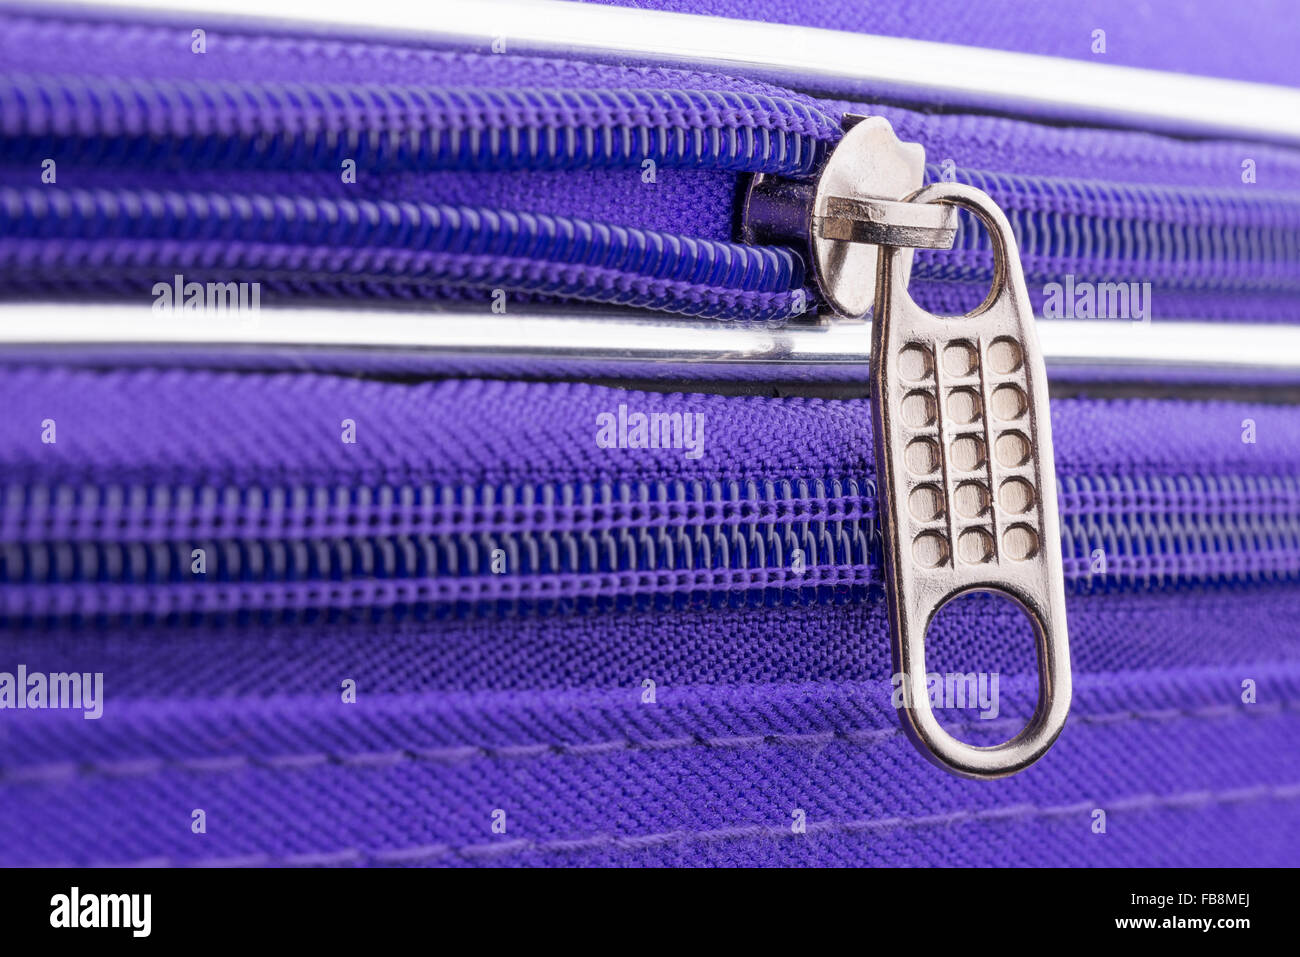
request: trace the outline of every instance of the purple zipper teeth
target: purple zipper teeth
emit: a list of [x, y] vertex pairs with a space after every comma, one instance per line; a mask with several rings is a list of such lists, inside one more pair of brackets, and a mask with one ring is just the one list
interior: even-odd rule
[[[255, 180], [265, 170], [336, 170], [349, 157], [362, 168], [402, 171], [637, 168], [646, 161], [692, 169], [810, 175], [839, 136], [838, 113], [849, 105], [823, 102], [737, 79], [659, 68], [627, 68], [535, 57], [493, 56], [382, 43], [221, 31], [213, 56], [190, 55], [186, 25], [96, 22], [93, 14], [52, 17], [0, 14], [11, 75], [0, 78], [0, 154], [26, 167], [35, 158], [120, 167], [109, 176], [146, 185], [153, 171], [220, 167]], [[1070, 275], [1081, 281], [1148, 281], [1167, 291], [1153, 308], [1161, 318], [1293, 319], [1288, 297], [1300, 288], [1300, 202], [1295, 193], [1259, 187], [1224, 189], [1104, 181], [1108, 167], [1088, 162], [1091, 181], [961, 170], [958, 176], [991, 192], [1013, 221], [1035, 304], [1041, 285]], [[1116, 178], [1142, 178], [1132, 154], [1148, 150], [1154, 178], [1208, 177], [1219, 166], [1204, 157], [1230, 144], [1195, 145], [1131, 134], [1059, 131], [989, 117], [925, 117], [882, 105], [904, 137], [925, 141], [932, 158], [976, 156], [973, 165], [999, 162], [989, 143], [1035, 157], [1035, 167], [1061, 169], [1113, 148]], [[590, 290], [570, 276], [540, 275], [514, 263], [461, 263], [413, 280], [638, 306], [706, 317], [739, 318], [751, 307], [772, 321], [812, 310], [810, 291], [741, 284], [742, 295], [644, 286], [598, 277]], [[917, 301], [937, 312], [964, 309], [993, 268], [985, 236], [966, 226], [954, 252], [918, 254], [915, 270]], [[69, 268], [52, 245], [43, 263], [8, 281], [10, 295], [69, 281]], [[408, 279], [369, 272], [345, 273], [339, 277], [297, 272], [283, 280], [345, 284], [363, 279], [400, 288]], [[1293, 159], [1289, 153], [1266, 151], [1273, 182], [1286, 184]], [[250, 276], [278, 289], [276, 276]], [[776, 292], [770, 301], [744, 294]]]
[[[15, 619], [73, 616], [317, 613], [423, 614], [525, 603], [518, 610], [549, 610], [553, 601], [577, 609], [700, 601], [741, 604], [853, 600], [880, 583], [873, 487], [867, 482], [824, 482], [573, 485], [540, 488], [386, 487], [375, 490], [304, 488], [237, 491], [205, 488], [8, 488], [0, 501], [0, 615]], [[1061, 477], [1062, 543], [1067, 581], [1078, 592], [1300, 580], [1300, 476], [1185, 475]], [[188, 574], [193, 547], [206, 549], [210, 565], [202, 582]], [[490, 574], [491, 551], [504, 550], [510, 574]], [[804, 550], [806, 573], [791, 570], [794, 548]]]
[[198, 168], [339, 169], [344, 159], [370, 170], [546, 170], [641, 166], [648, 159], [661, 166], [800, 175], [811, 172], [839, 131], [834, 119], [797, 100], [732, 91], [463, 89], [375, 84], [262, 83], [195, 80], [144, 80], [73, 77], [11, 76], [0, 78], [0, 135], [5, 136], [3, 159], [12, 162], [49, 155], [76, 164]]
[[290, 612], [315, 612], [331, 616], [344, 609], [373, 610], [383, 614], [399, 605], [418, 615], [429, 606], [569, 602], [622, 605], [641, 597], [685, 597], [702, 592], [712, 593], [713, 603], [728, 602], [728, 594], [764, 588], [838, 589], [841, 601], [850, 598], [849, 586], [865, 584], [872, 573], [868, 565], [854, 566], [809, 566], [799, 572], [779, 568], [670, 570], [599, 572], [581, 574], [380, 580], [237, 583], [128, 584], [109, 587], [27, 586], [18, 589], [0, 585], [0, 618], [141, 617], [152, 619], [174, 616], [260, 615]]
[[1075, 514], [1116, 514], [1126, 512], [1209, 515], [1228, 515], [1242, 513], [1257, 515], [1300, 515], [1300, 477], [1292, 475], [1204, 475], [1186, 473], [1170, 476], [1124, 475], [1098, 476], [1070, 475], [1061, 477], [1060, 499], [1063, 510]]
[[[1291, 292], [1300, 289], [1300, 195], [1279, 192], [1159, 186], [1008, 175], [976, 170], [957, 170], [956, 178], [988, 192], [1006, 213], [1016, 236], [1027, 281], [1043, 284], [1071, 274], [1079, 280], [1140, 280], [1166, 287], [1213, 290], [1230, 289], [1257, 292]], [[917, 256], [914, 276], [923, 280], [987, 283], [992, 274], [992, 255], [986, 233], [963, 213], [953, 250], [939, 252], [923, 251]], [[941, 172], [933, 165], [927, 172], [932, 182]]]
[[802, 311], [812, 295], [803, 289], [802, 261], [788, 250], [720, 242], [559, 217], [426, 204], [117, 191], [67, 191], [45, 196], [38, 190], [0, 189], [0, 282], [62, 279], [73, 285], [134, 277], [145, 290], [178, 274], [219, 273], [223, 280], [363, 282], [433, 285], [448, 284], [570, 296], [611, 304], [669, 309], [688, 315], [720, 319], [777, 320]]
[[[741, 92], [626, 90], [434, 90], [411, 87], [22, 78], [0, 89], [0, 145], [16, 158], [55, 155], [67, 160], [152, 167], [337, 168], [342, 157], [385, 168], [493, 170], [639, 166], [647, 159], [687, 167], [807, 174], [839, 132], [832, 117], [797, 100]], [[121, 268], [140, 268], [139, 281], [202, 268], [247, 270], [241, 278], [267, 281], [460, 285], [656, 309], [703, 317], [777, 321], [812, 311], [812, 291], [802, 289], [802, 262], [791, 252], [757, 260], [739, 244], [694, 244], [684, 237], [554, 217], [461, 207], [247, 195], [157, 194], [147, 190], [58, 191], [4, 191], [9, 218], [0, 224], [0, 237], [47, 237], [52, 245], [15, 264], [10, 286], [39, 282], [116, 279]], [[1005, 209], [1018, 238], [1027, 279], [1036, 286], [1069, 275], [1085, 281], [1145, 281], [1170, 290], [1247, 292], [1275, 296], [1300, 290], [1300, 197], [1275, 191], [1150, 186], [961, 170], [959, 177], [988, 191]], [[987, 237], [965, 218], [954, 251], [920, 253], [915, 272], [922, 301], [947, 300], [944, 288], [986, 284], [993, 268]], [[124, 252], [98, 250], [75, 241], [121, 235], [169, 240], [208, 236], [356, 248], [351, 257], [250, 247], [219, 260], [211, 251], [167, 243], [172, 258], [137, 250], [136, 267], [125, 265]], [[451, 252], [489, 251], [501, 260], [439, 261], [374, 253], [365, 248], [389, 244]], [[613, 268], [639, 277], [534, 268], [514, 260], [583, 262], [598, 269]], [[689, 272], [702, 289], [675, 288], [671, 271]], [[701, 275], [731, 262], [738, 270], [720, 279]], [[1163, 314], [1188, 306], [1162, 299]]]
[[289, 538], [414, 534], [534, 534], [554, 529], [576, 534], [624, 530], [873, 520], [875, 495], [851, 481], [819, 481], [798, 484], [765, 482], [689, 483], [680, 481], [649, 486], [574, 484], [517, 487], [384, 486], [377, 489], [310, 487], [258, 489], [147, 486], [15, 487], [0, 490], [0, 542], [88, 542], [102, 540], [161, 542], [184, 537]]
[[9, 254], [22, 258], [21, 240], [54, 240], [83, 243], [81, 257], [66, 255], [79, 264], [92, 263], [118, 246], [117, 240], [214, 241], [225, 247], [248, 244], [336, 247], [340, 272], [365, 271], [367, 267], [349, 269], [343, 262], [398, 251], [536, 258], [640, 273], [647, 278], [668, 279], [758, 291], [783, 291], [802, 283], [801, 261], [788, 250], [714, 241], [564, 217], [464, 206], [303, 198], [114, 190], [68, 190], [51, 195], [38, 189], [18, 190], [0, 188], [0, 235]]
[[64, 282], [65, 291], [100, 280], [117, 284], [128, 271], [140, 280], [139, 295], [159, 281], [171, 286], [173, 273], [183, 270], [186, 281], [203, 281], [219, 274], [222, 282], [271, 280], [280, 283], [348, 282], [435, 286], [447, 284], [490, 290], [500, 288], [523, 293], [572, 297], [605, 304], [667, 310], [697, 318], [771, 323], [804, 313], [811, 295], [801, 290], [786, 292], [755, 292], [674, 280], [664, 280], [607, 268], [498, 256], [474, 256], [387, 249], [343, 250], [333, 248], [253, 244], [238, 246], [158, 240], [117, 244], [74, 241], [59, 244], [59, 265], [49, 268], [50, 245], [35, 242], [15, 250], [0, 242], [0, 284], [9, 270], [21, 281], [24, 273], [43, 267], [43, 279]]

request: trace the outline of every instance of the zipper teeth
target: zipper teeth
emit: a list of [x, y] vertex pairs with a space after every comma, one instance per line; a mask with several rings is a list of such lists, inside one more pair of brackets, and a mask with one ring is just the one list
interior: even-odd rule
[[[424, 485], [369, 489], [306, 487], [255, 489], [143, 486], [10, 486], [0, 498], [0, 614], [15, 619], [84, 615], [343, 614], [350, 609], [378, 615], [440, 613], [486, 602], [491, 610], [550, 611], [558, 601], [574, 608], [653, 607], [702, 600], [726, 604], [855, 600], [880, 583], [874, 485], [867, 479], [799, 481], [693, 482], [484, 487]], [[1132, 475], [1063, 476], [1060, 481], [1064, 568], [1074, 593], [1229, 583], [1293, 581], [1300, 577], [1300, 477], [1248, 475]], [[207, 569], [201, 579], [190, 572], [194, 548], [205, 549]], [[492, 574], [492, 550], [505, 553], [507, 573]], [[804, 552], [802, 572], [791, 567], [796, 547]]]
[[[684, 167], [804, 174], [814, 170], [839, 132], [831, 116], [796, 100], [750, 93], [641, 90], [458, 90], [374, 85], [243, 83], [20, 76], [0, 81], [0, 150], [11, 159], [53, 155], [105, 165], [338, 169], [343, 158], [356, 159], [360, 167], [493, 170], [640, 166], [647, 159]], [[211, 268], [228, 280], [232, 270], [290, 292], [289, 284], [326, 282], [495, 288], [724, 319], [780, 320], [813, 311], [800, 257], [784, 249], [718, 242], [552, 216], [462, 206], [118, 189], [0, 189], [0, 239], [58, 239], [57, 249], [24, 242], [0, 252], [9, 284], [153, 282], [174, 272]], [[1167, 289], [1286, 294], [1300, 290], [1300, 197], [1274, 191], [1167, 187], [1014, 175], [966, 169], [957, 178], [990, 193], [1009, 216], [1028, 279], [1038, 285], [1070, 274], [1083, 281], [1143, 280]], [[914, 276], [923, 283], [984, 285], [992, 274], [989, 237], [963, 214], [954, 250], [917, 255]], [[1244, 299], [1222, 317], [1256, 307]], [[194, 245], [199, 240], [224, 243], [221, 248]]]
[[[769, 291], [786, 290], [802, 281], [798, 258], [784, 249], [730, 243], [557, 216], [441, 204], [312, 198], [114, 190], [44, 192], [0, 188], [0, 234], [13, 239], [206, 241], [291, 246], [336, 247], [340, 272], [366, 271], [366, 255], [393, 255], [397, 250], [544, 259], [641, 273], [650, 278]], [[342, 260], [357, 256], [355, 267]]]
[[[119, 279], [133, 269], [146, 284], [180, 269], [246, 270], [250, 278], [272, 281], [444, 283], [563, 295], [603, 303], [649, 307], [709, 318], [783, 319], [804, 312], [810, 302], [800, 257], [785, 248], [722, 242], [565, 217], [445, 204], [130, 189], [64, 190], [0, 188], [0, 265], [10, 281]], [[1081, 280], [1143, 279], [1170, 288], [1287, 293], [1300, 289], [1300, 199], [1282, 194], [1253, 194], [1249, 201], [1220, 190], [1188, 190], [1004, 175], [964, 169], [959, 178], [991, 193], [1008, 214], [1018, 238], [1027, 279], [1043, 283], [1070, 274]], [[987, 236], [963, 214], [953, 250], [918, 255], [914, 274], [921, 281], [984, 283], [991, 277], [992, 257]], [[57, 249], [45, 248], [38, 241], [58, 241]]]
[[597, 533], [618, 529], [695, 528], [822, 521], [868, 521], [873, 517], [874, 487], [854, 480], [806, 482], [670, 482], [637, 485], [580, 483], [537, 486], [424, 486], [227, 488], [176, 486], [55, 486], [13, 486], [0, 493], [0, 541], [37, 542], [45, 540], [92, 541], [107, 534], [133, 541], [164, 541], [182, 534], [209, 537], [271, 535], [290, 537], [428, 533], [450, 534]]
[[[1076, 592], [1104, 591], [1113, 587], [1146, 588], [1197, 581], [1228, 582], [1293, 581], [1300, 577], [1300, 476], [1181, 474], [1166, 476], [1117, 475], [1105, 476], [1066, 475], [1058, 478], [1065, 579]], [[1097, 550], [1104, 556], [1105, 572], [1097, 573]]]
[[42, 269], [40, 277], [27, 275], [48, 263], [42, 243], [31, 243], [11, 254], [0, 248], [0, 281], [7, 280], [6, 271], [15, 273], [12, 287], [69, 291], [102, 282], [124, 295], [157, 294], [158, 283], [171, 290], [174, 270], [185, 269], [185, 284], [221, 276], [217, 286], [228, 288], [242, 281], [255, 281], [277, 295], [295, 296], [315, 290], [330, 296], [386, 294], [404, 298], [448, 284], [464, 288], [507, 289], [514, 293], [569, 297], [605, 304], [663, 310], [701, 318], [761, 323], [779, 321], [802, 313], [810, 292], [764, 292], [660, 279], [614, 269], [513, 257], [452, 255], [404, 250], [339, 250], [334, 248], [252, 244], [235, 247], [160, 240], [130, 244], [69, 241], [59, 245], [65, 257], [57, 267]]
[[56, 155], [71, 162], [98, 165], [338, 169], [346, 158], [372, 170], [547, 170], [641, 166], [648, 159], [661, 166], [801, 175], [812, 172], [839, 131], [830, 116], [794, 99], [731, 91], [462, 89], [381, 84], [324, 84], [21, 76], [0, 79], [0, 126], [9, 160]]
[[[1164, 287], [1279, 292], [1300, 290], [1300, 196], [1280, 192], [1161, 186], [1003, 174], [959, 168], [955, 179], [989, 193], [1008, 217], [1017, 238], [1026, 279], [1045, 283], [1070, 273], [1081, 279], [1117, 280], [1137, 277]], [[918, 254], [914, 274], [916, 278], [967, 282], [988, 280], [992, 273], [992, 254], [988, 236], [963, 212], [952, 251]], [[941, 168], [928, 166], [928, 181], [938, 181]]]
[[68, 190], [49, 195], [37, 189], [0, 188], [0, 276], [25, 281], [63, 277], [78, 284], [99, 279], [118, 281], [133, 273], [146, 287], [178, 270], [214, 270], [226, 281], [245, 275], [256, 280], [288, 282], [316, 280], [428, 284], [444, 283], [571, 296], [604, 303], [662, 308], [699, 317], [766, 321], [795, 315], [806, 301], [802, 260], [790, 250], [715, 241], [564, 217], [449, 205], [121, 190]]

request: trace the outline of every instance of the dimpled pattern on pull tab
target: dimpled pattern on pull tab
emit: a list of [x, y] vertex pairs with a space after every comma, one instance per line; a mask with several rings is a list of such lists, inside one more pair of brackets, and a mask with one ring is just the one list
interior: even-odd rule
[[[969, 777], [1000, 777], [1024, 768], [1044, 754], [1061, 730], [1069, 707], [1070, 682], [1058, 516], [1045, 373], [1013, 237], [1005, 217], [985, 194], [966, 185], [940, 183], [917, 192], [908, 202], [963, 205], [985, 221], [998, 257], [993, 286], [982, 306], [964, 317], [937, 317], [919, 308], [906, 293], [906, 279], [896, 268], [903, 250], [886, 246], [877, 280], [873, 338], [872, 394], [877, 466], [882, 492], [881, 517], [896, 673], [905, 677], [901, 712], [909, 734], [931, 761]], [[925, 634], [935, 613], [952, 598], [971, 591], [995, 591], [1016, 600], [1033, 624], [1038, 644], [1039, 700], [1035, 714], [1016, 738], [995, 747], [973, 747], [952, 737], [936, 722], [926, 689]]]
[[[950, 535], [955, 535], [957, 561], [978, 565], [1001, 557], [1020, 562], [1035, 557], [1041, 536], [1033, 511], [1036, 498], [1032, 443], [1026, 434], [1028, 408], [1022, 350], [1014, 337], [995, 337], [986, 348], [964, 338], [944, 345], [941, 363], [934, 363], [929, 348], [913, 342], [899, 352], [898, 374], [911, 389], [904, 396], [899, 410], [913, 451], [906, 458], [913, 484], [908, 491], [909, 515], [924, 528], [913, 536], [913, 558], [924, 567], [939, 567], [950, 552]], [[940, 415], [945, 421], [949, 453], [944, 492], [932, 481], [941, 461]], [[1001, 546], [996, 545], [992, 488], [998, 488], [997, 503], [1005, 514], [1025, 517], [1001, 530]]]

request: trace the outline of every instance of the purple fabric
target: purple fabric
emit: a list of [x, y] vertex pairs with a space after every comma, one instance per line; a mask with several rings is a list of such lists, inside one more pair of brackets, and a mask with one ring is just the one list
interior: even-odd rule
[[[119, 706], [113, 731], [126, 739], [114, 748], [87, 748], [85, 739], [109, 733], [79, 720], [37, 730], [28, 719], [14, 723], [22, 747], [43, 749], [40, 762], [5, 770], [5, 863], [94, 862], [401, 863], [689, 862], [778, 863], [794, 858], [816, 863], [1295, 864], [1297, 775], [1295, 736], [1297, 667], [1255, 661], [1219, 670], [1080, 679], [1071, 724], [1048, 758], [1025, 774], [994, 785], [956, 780], [927, 765], [902, 737], [877, 682], [728, 688], [666, 688], [655, 705], [640, 705], [636, 683], [604, 694], [513, 693], [506, 698], [422, 695], [396, 699], [364, 696], [349, 711], [325, 688], [316, 696], [261, 705], [241, 698], [201, 707]], [[1254, 707], [1234, 703], [1242, 673], [1258, 677], [1262, 698]], [[209, 812], [210, 833], [196, 838], [186, 827], [193, 806]], [[789, 833], [791, 808], [803, 808], [812, 827], [801, 837]], [[1100, 806], [1111, 818], [1106, 835], [1090, 834], [1091, 811]], [[508, 834], [491, 835], [491, 812], [507, 809]], [[1192, 625], [1165, 601], [1160, 622]], [[347, 674], [365, 683], [367, 666], [354, 664]]]
[[[1294, 54], [1294, 6], [1287, 0], [1259, 0], [1205, 5], [1174, 0], [1089, 0], [1085, 4], [1068, 0], [1003, 0], [993, 8], [960, 0], [914, 0], [905, 4], [887, 0], [827, 0], [811, 3], [800, 0], [585, 0], [596, 3], [791, 24], [1113, 63], [1122, 65], [1297, 86], [1300, 81]], [[1106, 54], [1093, 53], [1093, 30], [1106, 31]]]
[[[1088, 593], [1087, 549], [1072, 557], [1070, 615], [1077, 698], [1061, 742], [1035, 768], [1004, 782], [960, 781], [927, 764], [901, 735], [891, 703], [883, 604], [871, 561], [836, 556], [840, 587], [767, 589], [715, 575], [695, 588], [660, 574], [664, 606], [568, 611], [519, 602], [403, 617], [392, 610], [393, 583], [368, 575], [365, 556], [311, 589], [339, 591], [340, 615], [291, 625], [271, 613], [273, 549], [230, 590], [252, 613], [181, 623], [35, 616], [0, 632], [0, 670], [104, 671], [105, 717], [54, 711], [0, 711], [0, 864], [103, 863], [402, 864], [1294, 864], [1300, 861], [1300, 508], [1300, 416], [1294, 407], [1244, 403], [1057, 400], [1052, 409], [1065, 512], [1078, 520], [1123, 514], [1135, 575]], [[858, 482], [852, 523], [869, 524], [870, 435], [865, 402], [651, 394], [563, 383], [368, 381], [333, 375], [6, 367], [0, 383], [0, 471], [7, 487], [101, 487], [112, 500], [153, 482], [222, 490], [307, 487], [359, 492], [430, 485], [593, 483]], [[408, 45], [216, 31], [203, 58], [188, 52], [189, 26], [107, 26], [102, 12], [51, 20], [4, 14], [0, 58], [9, 73], [426, 86], [437, 79], [482, 89], [717, 91], [782, 96], [811, 108], [818, 142], [830, 142], [844, 103], [822, 103], [741, 79], [690, 72], [434, 51]], [[1107, 29], [1109, 62], [1294, 83], [1297, 77], [1285, 12], [1265, 3], [1196, 16], [1178, 4], [1027, 5], [1008, 19], [945, 0], [898, 5], [683, 2], [689, 9], [1086, 57], [1092, 29]], [[488, 205], [730, 241], [735, 173], [665, 169], [652, 190], [628, 167], [545, 173], [387, 170], [354, 185], [309, 168], [103, 169], [61, 163], [58, 185]], [[923, 142], [934, 165], [951, 158], [961, 177], [1014, 173], [1043, 191], [1056, 179], [1104, 181], [1123, 209], [1138, 184], [1176, 186], [1203, 201], [1208, 222], [1258, 222], [1256, 203], [1292, 236], [1297, 151], [883, 108], [903, 136]], [[41, 593], [55, 609], [131, 601], [156, 612], [175, 589], [150, 583], [110, 584], [117, 560], [147, 563], [151, 545], [185, 533], [110, 508], [92, 529], [30, 507], [0, 545], [0, 568], [36, 561], [43, 584], [0, 582], [0, 605]], [[993, 721], [945, 711], [947, 724], [978, 743], [1008, 736], [1030, 711], [1035, 685], [1030, 637], [1021, 616], [997, 599], [976, 595], [946, 607], [932, 629], [928, 660], [934, 671], [999, 671], [1002, 712]], [[1158, 315], [1294, 319], [1294, 288], [1205, 284], [1219, 264], [1190, 257], [1191, 282], [1160, 287]], [[706, 415], [705, 454], [597, 448], [594, 417], [621, 404]], [[346, 544], [366, 510], [347, 507], [289, 544]], [[551, 513], [517, 508], [445, 519], [464, 528], [555, 522]], [[922, 305], [957, 301], [977, 284], [968, 276], [917, 280]], [[244, 544], [255, 537], [215, 509], [190, 530]], [[31, 166], [0, 167], [0, 183], [31, 189]], [[1242, 195], [1240, 156], [1259, 161], [1257, 193]], [[1205, 567], [1174, 576], [1149, 573], [1162, 559]], [[103, 582], [67, 570], [101, 555]], [[341, 419], [357, 422], [358, 444], [340, 443]], [[45, 418], [58, 421], [57, 444], [39, 441]], [[357, 704], [340, 702], [341, 682], [357, 682]], [[206, 834], [189, 829], [195, 807], [207, 812]], [[1107, 833], [1093, 833], [1093, 810], [1108, 812]], [[437, 580], [458, 587], [475, 576], [445, 572]], [[1242, 443], [1243, 419], [1254, 420], [1256, 442]], [[506, 834], [492, 832], [494, 811], [506, 812]], [[792, 833], [793, 811], [806, 815], [807, 833]], [[655, 682], [655, 703], [642, 703], [643, 681]], [[1044, 282], [1066, 266], [1037, 263]]]
[[[203, 481], [217, 485], [256, 485], [277, 481], [331, 482], [343, 475], [352, 483], [673, 480], [754, 477], [781, 479], [869, 474], [871, 467], [869, 411], [866, 401], [635, 392], [579, 383], [547, 384], [478, 380], [402, 384], [317, 374], [257, 374], [158, 370], [87, 371], [17, 367], [0, 376], [0, 463], [7, 481]], [[1174, 402], [1139, 399], [1091, 402], [1062, 399], [1052, 405], [1057, 470], [1061, 475], [1211, 472], [1293, 475], [1300, 470], [1300, 417], [1291, 406], [1218, 401]], [[658, 411], [705, 414], [709, 432], [702, 456], [688, 459], [680, 449], [611, 450], [595, 445], [596, 415], [622, 404]], [[355, 446], [339, 442], [339, 421], [355, 418], [361, 437]], [[56, 445], [41, 444], [39, 422], [49, 416], [60, 423]], [[1242, 419], [1256, 422], [1256, 443], [1242, 443]]]
[[[1199, 586], [1071, 597], [1069, 607], [1077, 689], [1072, 719], [1061, 740], [1038, 766], [1005, 782], [963, 782], [925, 763], [901, 734], [888, 699], [890, 662], [880, 592], [869, 589], [846, 602], [574, 615], [530, 614], [300, 626], [245, 624], [111, 628], [91, 622], [11, 629], [0, 635], [0, 669], [104, 671], [105, 715], [95, 722], [70, 712], [4, 712], [0, 748], [0, 863], [501, 864], [1289, 864], [1300, 854], [1300, 596], [1297, 586]], [[640, 393], [583, 385], [489, 382], [383, 383], [320, 375], [14, 369], [0, 379], [0, 463], [8, 482], [129, 483], [175, 481], [246, 487], [293, 479], [346, 487], [382, 483], [751, 478], [756, 480], [870, 472], [865, 403]], [[1056, 400], [1053, 416], [1060, 476], [1179, 474], [1291, 477], [1300, 471], [1300, 416], [1290, 407], [1213, 402]], [[944, 720], [974, 741], [1009, 734], [1030, 709], [1036, 681], [1026, 624], [1000, 600], [976, 595], [946, 608], [932, 630], [931, 668], [1001, 673], [1001, 715], [988, 722], [950, 710]], [[653, 410], [703, 411], [710, 425], [706, 454], [694, 461], [672, 450], [600, 450], [591, 438], [595, 413], [623, 402]], [[358, 420], [358, 445], [339, 443], [340, 418]], [[58, 420], [57, 445], [39, 443], [40, 420]], [[208, 833], [190, 833], [192, 809], [207, 811]], [[1241, 443], [1241, 420], [1256, 419], [1257, 444]], [[357, 704], [340, 703], [342, 680], [357, 681]], [[1091, 833], [1095, 808], [1108, 811], [1107, 834]], [[792, 810], [806, 812], [807, 834], [791, 834]], [[507, 811], [507, 834], [490, 831], [495, 809]], [[1257, 703], [1241, 702], [1244, 679], [1257, 683]], [[656, 682], [656, 703], [641, 703], [643, 680]]]

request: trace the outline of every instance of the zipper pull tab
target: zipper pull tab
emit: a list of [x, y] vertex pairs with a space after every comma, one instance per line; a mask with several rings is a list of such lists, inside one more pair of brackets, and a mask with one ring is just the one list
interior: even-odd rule
[[[909, 735], [927, 758], [953, 772], [972, 778], [998, 778], [1024, 769], [1044, 754], [1061, 732], [1069, 710], [1071, 687], [1058, 511], [1045, 369], [1014, 236], [1005, 216], [987, 194], [969, 186], [942, 182], [923, 188], [924, 150], [919, 144], [900, 142], [885, 118], [845, 116], [845, 134], [813, 181], [754, 176], [744, 196], [741, 236], [747, 242], [783, 242], [802, 247], [826, 303], [841, 317], [858, 318], [874, 306], [871, 358], [871, 391], [878, 492], [895, 672], [904, 678], [902, 720]], [[936, 612], [951, 599], [974, 590], [1008, 595], [1026, 612], [1035, 630], [1039, 683], [1036, 711], [1019, 735], [995, 747], [978, 747], [959, 741], [942, 728], [929, 705], [925, 635]], [[995, 261], [992, 288], [983, 304], [965, 317], [937, 317], [920, 309], [906, 292], [914, 247], [951, 248], [960, 206], [981, 219], [992, 239]]]
[[[936, 183], [897, 203], [849, 208], [848, 214], [873, 220], [861, 233], [884, 236], [876, 277], [872, 341], [871, 391], [878, 490], [895, 671], [904, 683], [902, 717], [909, 736], [928, 759], [964, 777], [997, 779], [1030, 766], [1047, 751], [1064, 726], [1072, 694], [1057, 499], [1045, 370], [1014, 236], [1005, 215], [983, 191], [956, 183]], [[1031, 619], [1036, 638], [1039, 693], [1035, 712], [1019, 735], [995, 747], [977, 747], [956, 739], [939, 724], [929, 703], [925, 635], [936, 612], [948, 601], [970, 591], [991, 591], [1011, 597]], [[897, 244], [917, 234], [937, 238], [919, 209], [936, 208], [964, 207], [980, 219], [991, 237], [995, 261], [992, 289], [981, 306], [963, 317], [938, 317], [919, 308], [908, 294], [905, 268], [912, 251]], [[828, 225], [843, 235], [845, 225]]]

